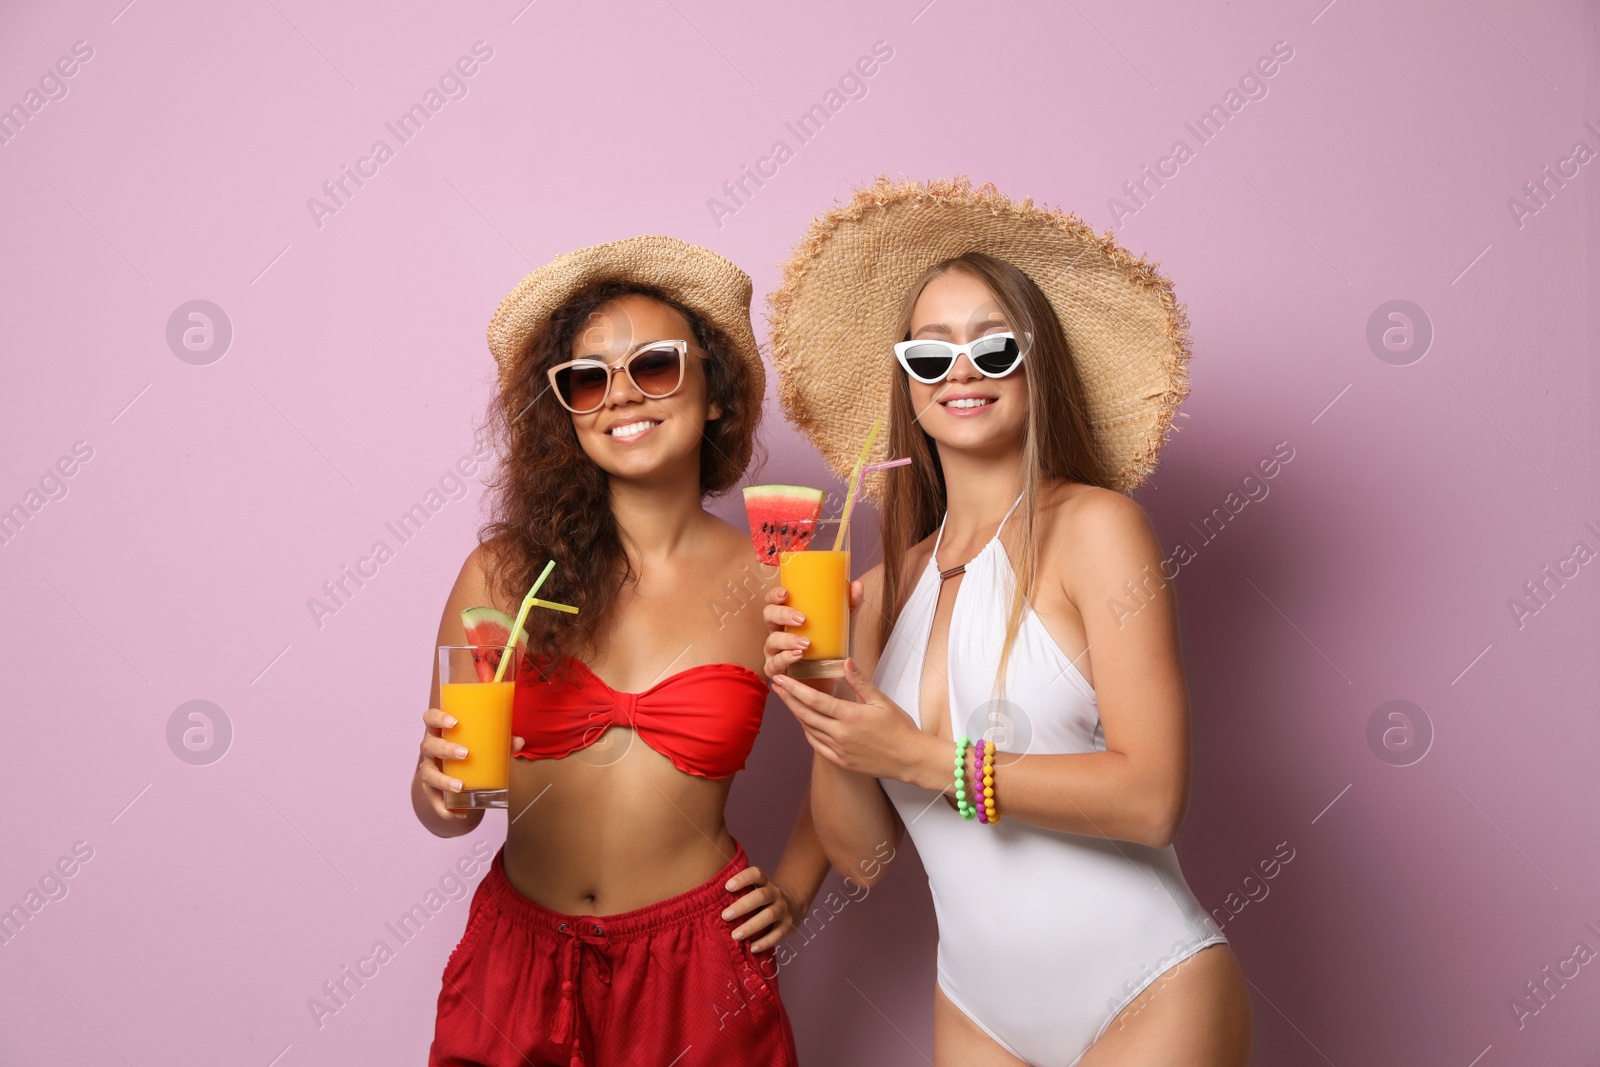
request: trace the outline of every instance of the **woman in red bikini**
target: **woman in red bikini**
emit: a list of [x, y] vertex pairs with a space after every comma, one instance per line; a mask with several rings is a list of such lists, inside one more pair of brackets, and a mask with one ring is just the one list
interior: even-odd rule
[[[429, 1065], [796, 1064], [794, 1039], [778, 994], [773, 949], [807, 910], [828, 868], [806, 802], [774, 876], [752, 866], [723, 821], [728, 792], [758, 733], [768, 692], [760, 668], [765, 627], [759, 611], [718, 612], [725, 584], [761, 575], [747, 535], [703, 510], [703, 498], [736, 485], [750, 459], [765, 379], [749, 322], [750, 279], [729, 262], [703, 249], [666, 237], [640, 237], [570, 253], [532, 273], [504, 300], [489, 328], [502, 388], [491, 416], [506, 463], [491, 487], [495, 515], [457, 577], [442, 613], [438, 644], [464, 644], [461, 610], [487, 604], [511, 614], [548, 559], [557, 565], [540, 595], [580, 607], [578, 616], [534, 610], [515, 700], [507, 840], [474, 897], [465, 933], [444, 971]], [[438, 762], [462, 752], [442, 738], [436, 675], [411, 796], [419, 821], [439, 837], [471, 833], [483, 816], [446, 809], [441, 790], [458, 788]]]

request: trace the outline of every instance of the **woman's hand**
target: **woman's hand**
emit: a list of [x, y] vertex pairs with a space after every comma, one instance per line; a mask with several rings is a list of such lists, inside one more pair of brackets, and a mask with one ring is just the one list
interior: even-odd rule
[[724, 885], [729, 892], [747, 891], [723, 911], [722, 916], [726, 921], [749, 915], [748, 919], [732, 931], [732, 937], [740, 940], [760, 934], [759, 938], [751, 942], [751, 950], [758, 952], [769, 949], [794, 932], [808, 905], [793, 889], [768, 879], [758, 867], [750, 866], [737, 873]]
[[[798, 626], [804, 622], [804, 615], [787, 606], [787, 590], [779, 585], [769, 590], [763, 610], [763, 618], [770, 632], [764, 646], [765, 663], [764, 670], [770, 680], [787, 673], [788, 669], [799, 660], [810, 643], [809, 639], [784, 630], [784, 626]], [[854, 628], [853, 617], [863, 602], [863, 584], [859, 579], [849, 584], [850, 611]], [[828, 680], [820, 680], [819, 684], [826, 685]]]
[[922, 731], [907, 713], [877, 689], [850, 658], [845, 662], [845, 679], [860, 698], [860, 702], [846, 701], [819, 691], [783, 675], [772, 677], [773, 688], [802, 725], [809, 743], [821, 756], [843, 769], [867, 775], [921, 784], [932, 755], [928, 746], [941, 744]]
[[[467, 818], [473, 812], [447, 807], [444, 792], [461, 792], [462, 784], [459, 780], [445, 774], [442, 769], [442, 759], [464, 759], [469, 751], [465, 747], [442, 738], [440, 731], [456, 725], [457, 720], [436, 708], [428, 708], [423, 715], [427, 732], [420, 746], [421, 758], [415, 775], [435, 814], [444, 819], [458, 820]], [[511, 753], [517, 753], [525, 744], [521, 737], [512, 736]]]

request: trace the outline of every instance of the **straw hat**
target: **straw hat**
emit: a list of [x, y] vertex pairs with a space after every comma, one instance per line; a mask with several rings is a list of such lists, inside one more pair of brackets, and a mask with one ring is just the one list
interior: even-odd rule
[[719, 328], [732, 343], [736, 357], [747, 366], [748, 402], [759, 407], [765, 388], [765, 372], [750, 323], [751, 279], [730, 261], [704, 248], [667, 236], [652, 235], [629, 238], [565, 253], [527, 275], [501, 302], [488, 327], [488, 344], [499, 368], [499, 383], [503, 392], [514, 379], [529, 338], [544, 327], [552, 313], [580, 292], [604, 281], [627, 281], [655, 287]]
[[[875, 418], [888, 418], [891, 384], [900, 372], [892, 354], [900, 312], [911, 285], [934, 263], [977, 250], [1018, 267], [1041, 288], [1058, 316], [1087, 395], [1088, 416], [1115, 488], [1125, 492], [1139, 485], [1154, 468], [1181, 401], [1187, 396], [1190, 350], [1185, 310], [1155, 266], [1121, 248], [1108, 233], [1099, 237], [1077, 216], [1008, 199], [989, 185], [974, 189], [965, 177], [921, 183], [883, 178], [855, 192], [851, 201], [817, 218], [782, 269], [782, 286], [771, 295], [771, 348], [783, 409], [841, 478], [847, 477]], [[892, 471], [867, 474], [861, 489], [878, 501]]]

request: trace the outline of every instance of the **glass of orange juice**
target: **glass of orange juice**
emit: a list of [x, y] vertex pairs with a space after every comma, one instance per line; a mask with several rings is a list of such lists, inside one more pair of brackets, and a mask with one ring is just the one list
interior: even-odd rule
[[788, 673], [797, 679], [841, 677], [851, 649], [849, 597], [850, 569], [850, 524], [832, 520], [819, 520], [814, 522], [815, 532], [803, 549], [779, 552], [779, 584], [788, 591], [787, 605], [806, 617], [802, 625], [785, 627], [786, 631], [809, 638], [811, 643]]
[[440, 731], [443, 738], [467, 748], [468, 755], [462, 759], [443, 759], [442, 772], [462, 782], [462, 792], [445, 792], [447, 807], [461, 809], [504, 808], [508, 806], [508, 771], [510, 755], [515, 664], [509, 665], [500, 682], [492, 680], [503, 646], [439, 646], [440, 710], [456, 719], [456, 725]]

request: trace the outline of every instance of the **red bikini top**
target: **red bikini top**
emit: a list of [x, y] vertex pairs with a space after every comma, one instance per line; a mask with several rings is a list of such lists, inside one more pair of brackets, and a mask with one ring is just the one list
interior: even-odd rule
[[631, 728], [651, 748], [668, 757], [679, 771], [705, 778], [727, 778], [743, 768], [759, 731], [769, 689], [761, 677], [744, 666], [728, 663], [702, 664], [671, 675], [641, 693], [618, 692], [610, 688], [581, 661], [573, 658], [570, 679], [539, 681], [535, 672], [525, 672], [517, 679], [513, 708], [513, 733], [524, 739], [524, 747], [516, 755], [529, 758], [561, 758], [595, 743], [610, 725]]

